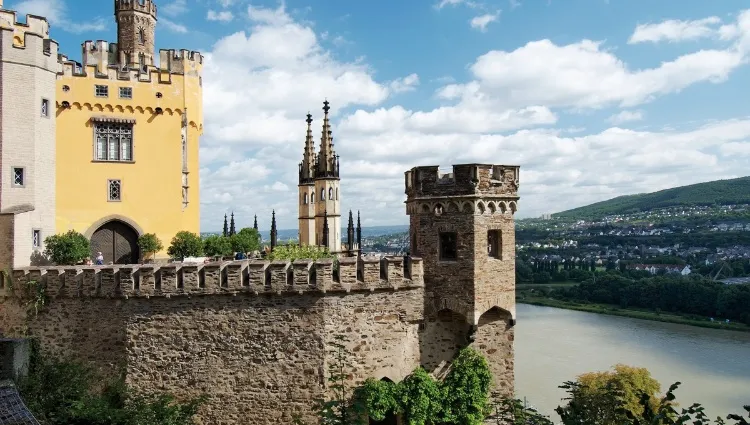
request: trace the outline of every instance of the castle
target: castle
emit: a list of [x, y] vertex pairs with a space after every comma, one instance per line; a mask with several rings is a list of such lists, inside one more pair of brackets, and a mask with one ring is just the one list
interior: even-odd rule
[[[416, 167], [405, 172], [406, 213], [409, 217], [411, 256], [381, 258], [339, 255], [336, 259], [283, 261], [245, 260], [209, 263], [132, 264], [134, 235], [152, 231], [167, 241], [173, 232], [198, 228], [197, 155], [202, 123], [200, 96], [202, 56], [192, 52], [161, 51], [159, 68], [153, 66], [153, 28], [157, 8], [148, 0], [115, 0], [119, 43], [85, 42], [82, 66], [57, 55], [57, 44], [49, 38], [45, 19], [28, 16], [26, 24], [17, 24], [14, 13], [0, 10], [3, 67], [0, 154], [0, 256], [10, 242], [12, 258], [0, 258], [0, 264], [13, 264], [12, 281], [0, 279], [0, 335], [37, 337], [43, 353], [79, 358], [110, 374], [124, 370], [128, 385], [148, 391], [165, 391], [180, 397], [209, 396], [199, 415], [200, 424], [289, 424], [297, 414], [308, 424], [317, 423], [312, 410], [316, 399], [330, 396], [329, 371], [336, 361], [331, 344], [339, 334], [346, 338], [349, 385], [354, 386], [371, 377], [399, 382], [420, 365], [438, 378], [445, 376], [458, 349], [471, 345], [485, 356], [493, 373], [493, 389], [510, 396], [513, 392], [513, 346], [515, 318], [515, 248], [514, 215], [518, 206], [519, 166], [479, 164], [454, 165], [450, 173], [433, 166]], [[325, 101], [320, 151], [315, 153], [309, 114], [303, 159], [299, 167], [299, 242], [326, 247], [335, 253], [355, 252], [353, 222], [350, 212], [347, 248], [340, 245], [339, 160], [335, 153], [328, 115], [330, 105]], [[26, 236], [64, 231], [78, 228], [110, 255], [114, 264], [99, 266], [27, 266], [39, 242]], [[49, 300], [37, 313], [26, 308], [31, 283], [41, 288]], [[21, 168], [22, 184], [5, 180]], [[119, 93], [117, 101], [108, 101], [110, 89]], [[40, 71], [32, 75], [25, 70], [33, 64]], [[7, 95], [15, 96], [13, 107], [7, 107]]]
[[[87, 41], [82, 44], [82, 64], [58, 53], [58, 44], [49, 37], [49, 25], [46, 18], [28, 15], [25, 24], [18, 22], [15, 11], [0, 10], [0, 48], [2, 106], [0, 116], [0, 268], [43, 264], [44, 238], [74, 229], [90, 239], [93, 253], [102, 251], [105, 264], [135, 263], [140, 259], [136, 238], [145, 233], [155, 233], [166, 245], [179, 230], [199, 232], [198, 144], [203, 128], [201, 73], [204, 59], [198, 52], [159, 50], [157, 68], [154, 48], [157, 7], [151, 0], [114, 0], [114, 8], [117, 25], [117, 42]], [[156, 257], [165, 257], [163, 250]]]
[[0, 289], [0, 327], [6, 336], [20, 335], [25, 331], [39, 339], [44, 352], [80, 357], [111, 373], [124, 368], [129, 385], [148, 390], [168, 391], [181, 397], [205, 394], [209, 399], [199, 414], [203, 423], [232, 424], [289, 424], [296, 413], [309, 423], [316, 423], [311, 409], [315, 399], [331, 394], [326, 378], [335, 357], [330, 344], [338, 334], [346, 337], [350, 357], [346, 359], [353, 386], [370, 377], [398, 382], [420, 365], [439, 378], [445, 374], [457, 350], [470, 344], [486, 356], [494, 377], [493, 387], [508, 396], [513, 392], [513, 346], [515, 315], [515, 250], [513, 213], [517, 210], [518, 166], [471, 164], [454, 166], [452, 173], [441, 173], [437, 167], [416, 167], [405, 173], [406, 202], [413, 256], [377, 258], [362, 256], [327, 260], [267, 261], [249, 260], [203, 264], [129, 265], [20, 268], [13, 271], [14, 287], [23, 288], [26, 282], [42, 282], [50, 302], [35, 315], [29, 315], [21, 299], [24, 291], [11, 291], [7, 284]]

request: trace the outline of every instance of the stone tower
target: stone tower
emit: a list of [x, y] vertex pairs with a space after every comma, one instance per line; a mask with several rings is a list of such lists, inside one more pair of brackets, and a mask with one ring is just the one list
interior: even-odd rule
[[44, 264], [44, 239], [56, 233], [55, 211], [56, 195], [56, 146], [55, 142], [56, 122], [56, 81], [58, 44], [49, 37], [49, 25], [46, 19], [30, 15], [26, 15], [26, 22], [16, 22], [16, 12], [8, 10], [0, 10], [0, 129], [0, 269]]
[[150, 0], [115, 0], [115, 14], [117, 25], [117, 43], [119, 54], [118, 61], [121, 66], [128, 66], [132, 68], [144, 69], [144, 66], [154, 66], [155, 30], [157, 18], [157, 6]]
[[[406, 196], [406, 209], [410, 219], [410, 241], [412, 254], [424, 259], [425, 305], [427, 341], [452, 341], [458, 346], [469, 343], [485, 354], [492, 370], [496, 388], [508, 392], [513, 389], [513, 326], [515, 322], [515, 240], [513, 215], [517, 209], [519, 176], [519, 166], [468, 164], [453, 166], [451, 172], [441, 173], [437, 166], [416, 167], [405, 173]], [[450, 352], [450, 346], [424, 350], [426, 356], [422, 362], [429, 368], [439, 369], [448, 357], [430, 353]]]
[[312, 120], [310, 115], [307, 116], [307, 134], [303, 159], [299, 166], [299, 201], [300, 205], [299, 226], [299, 236], [301, 244], [321, 246], [327, 247], [330, 252], [335, 253], [341, 252], [341, 227], [339, 157], [335, 154], [332, 132], [329, 119], [330, 103], [326, 100], [323, 107], [324, 114], [319, 151], [316, 155], [311, 127]]

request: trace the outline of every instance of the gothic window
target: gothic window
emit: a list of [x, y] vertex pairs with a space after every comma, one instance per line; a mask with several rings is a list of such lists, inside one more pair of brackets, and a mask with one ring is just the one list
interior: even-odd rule
[[314, 203], [316, 200], [315, 192], [314, 190], [311, 194], [310, 200], [311, 198], [311, 203]]
[[127, 123], [113, 123], [97, 122], [95, 125], [95, 131], [96, 147], [95, 160], [100, 161], [123, 161], [128, 162], [132, 160], [133, 124]]
[[457, 234], [454, 232], [440, 232], [439, 235], [439, 261], [453, 261], [457, 260]]
[[12, 185], [16, 187], [25, 187], [25, 169], [22, 167], [12, 167]]
[[121, 188], [122, 190], [121, 180], [108, 180], [108, 201], [115, 201], [113, 202], [121, 201]]
[[122, 99], [132, 99], [133, 95], [133, 91], [132, 87], [120, 87], [119, 90], [119, 97]]
[[498, 259], [502, 259], [502, 247], [501, 245], [502, 241], [501, 234], [500, 230], [488, 230], [488, 237], [487, 248], [489, 257]]
[[138, 31], [138, 40], [141, 45], [144, 45], [146, 41], [145, 32], [146, 31], [142, 28], [139, 28]]
[[37, 229], [33, 229], [35, 230], [32, 230], [32, 247], [35, 248], [40, 248], [41, 246], [41, 230]]
[[305, 193], [303, 199], [303, 204], [307, 205], [308, 203], [308, 197], [307, 193]]
[[108, 86], [106, 85], [95, 85], [95, 96], [98, 97], [108, 97]]
[[325, 190], [323, 189], [321, 189], [320, 195], [320, 199], [321, 201], [325, 201]]
[[329, 200], [333, 200], [334, 199], [333, 194], [333, 188], [329, 188], [329, 193], [328, 198]]
[[42, 99], [41, 108], [41, 116], [44, 117], [49, 117], [49, 101], [46, 99]]

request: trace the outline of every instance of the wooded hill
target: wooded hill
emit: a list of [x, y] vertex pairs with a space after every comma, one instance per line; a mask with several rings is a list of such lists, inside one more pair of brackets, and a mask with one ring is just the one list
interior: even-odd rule
[[623, 214], [629, 214], [661, 208], [683, 206], [687, 207], [696, 206], [750, 204], [750, 176], [733, 179], [712, 181], [668, 189], [650, 193], [627, 195], [553, 214], [554, 217], [567, 218], [600, 218], [608, 215]]

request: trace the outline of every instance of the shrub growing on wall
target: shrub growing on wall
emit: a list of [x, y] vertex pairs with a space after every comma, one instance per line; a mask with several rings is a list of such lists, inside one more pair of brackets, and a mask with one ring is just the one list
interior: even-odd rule
[[65, 233], [50, 236], [45, 239], [45, 254], [55, 265], [74, 265], [79, 263], [90, 256], [90, 242], [85, 236], [73, 230], [71, 230]]
[[197, 234], [187, 231], [181, 231], [174, 236], [168, 249], [168, 253], [172, 258], [179, 259], [181, 262], [186, 257], [203, 256], [203, 243], [201, 239]]
[[259, 251], [261, 246], [261, 238], [259, 232], [253, 228], [244, 228], [230, 237], [231, 249], [234, 252], [247, 253], [257, 251]]
[[138, 239], [138, 245], [141, 252], [144, 257], [150, 254], [154, 254], [159, 251], [163, 249], [163, 245], [161, 241], [155, 234], [151, 233], [141, 235]]
[[229, 256], [233, 253], [231, 244], [229, 238], [224, 236], [218, 235], [210, 235], [203, 239], [203, 244], [204, 254], [210, 257], [225, 256]]

